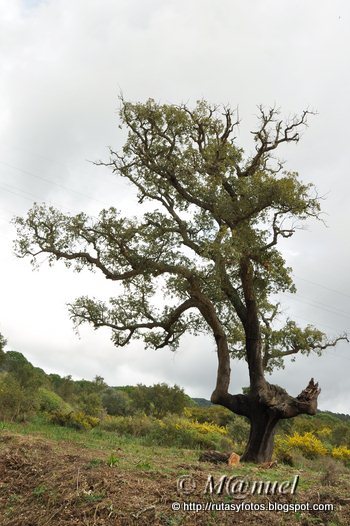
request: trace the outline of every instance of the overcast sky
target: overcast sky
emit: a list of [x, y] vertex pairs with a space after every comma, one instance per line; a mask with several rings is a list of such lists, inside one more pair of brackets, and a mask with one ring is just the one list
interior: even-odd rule
[[[177, 352], [144, 350], [140, 341], [120, 350], [113, 347], [107, 330], [94, 331], [86, 326], [76, 337], [65, 304], [81, 294], [104, 298], [113, 295], [115, 287], [97, 274], [74, 274], [59, 263], [50, 269], [44, 264], [34, 273], [28, 261], [14, 258], [12, 244], [15, 234], [9, 220], [15, 215], [24, 215], [34, 201], [50, 203], [65, 211], [95, 214], [103, 207], [114, 206], [126, 212], [136, 210], [133, 191], [104, 168], [94, 166], [89, 160], [107, 159], [107, 146], [120, 147], [124, 137], [118, 126], [118, 93], [122, 90], [126, 100], [143, 101], [151, 97], [161, 102], [194, 104], [200, 98], [239, 107], [241, 122], [238, 139], [248, 153], [253, 147], [249, 130], [254, 129], [257, 104], [280, 106], [285, 117], [307, 108], [317, 110], [299, 145], [290, 145], [281, 152], [289, 169], [298, 171], [303, 181], [313, 181], [325, 199], [322, 204], [327, 226], [311, 221], [306, 229], [284, 243], [283, 250], [289, 264], [293, 267], [298, 291], [294, 296], [283, 296], [285, 312], [303, 326], [310, 322], [333, 336], [350, 329], [349, 228], [349, 136], [350, 104], [349, 91], [350, 5], [348, 1], [219, 0], [0, 0], [0, 222], [2, 238], [0, 264], [0, 331], [8, 340], [8, 348], [22, 352], [34, 364], [47, 371], [91, 379], [98, 373], [111, 385], [164, 382], [181, 385], [191, 395], [209, 398], [216, 379], [216, 355], [209, 337], [185, 338]], [[299, 394], [312, 376], [321, 384], [320, 408], [350, 413], [350, 345], [340, 343], [336, 349], [327, 350], [322, 358], [300, 358], [272, 376], [271, 380], [286, 388], [294, 395]], [[232, 392], [239, 392], [248, 382], [245, 364], [232, 362]]]

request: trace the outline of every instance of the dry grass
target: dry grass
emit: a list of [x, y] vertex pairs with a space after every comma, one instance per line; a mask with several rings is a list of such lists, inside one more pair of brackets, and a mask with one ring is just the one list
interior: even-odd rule
[[[349, 478], [346, 474], [336, 489], [320, 485], [320, 473], [301, 472], [301, 488], [296, 496], [268, 497], [281, 502], [333, 502], [336, 506], [335, 512], [327, 513], [211, 512], [173, 512], [170, 507], [173, 501], [205, 502], [211, 498], [202, 494], [209, 472], [217, 478], [222, 474], [247, 476], [254, 480], [261, 478], [283, 481], [294, 476], [296, 469], [283, 466], [272, 470], [263, 470], [256, 466], [227, 467], [197, 462], [198, 453], [191, 451], [176, 451], [163, 448], [147, 448], [137, 445], [116, 443], [113, 452], [104, 448], [84, 448], [74, 442], [53, 440], [31, 435], [24, 436], [4, 430], [0, 435], [0, 526], [123, 526], [162, 525], [166, 526], [187, 525], [229, 525], [240, 524], [277, 526], [283, 524], [344, 526], [350, 524]], [[179, 474], [192, 474], [197, 483], [197, 488], [192, 496], [177, 495], [176, 482]], [[232, 502], [228, 496], [217, 496], [213, 499], [218, 502]], [[250, 500], [257, 502], [267, 502], [267, 497], [256, 497]]]

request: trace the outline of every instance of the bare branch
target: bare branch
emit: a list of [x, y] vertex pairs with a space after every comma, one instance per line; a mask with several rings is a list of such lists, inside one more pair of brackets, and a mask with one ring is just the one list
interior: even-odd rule
[[277, 119], [279, 114], [279, 110], [275, 108], [271, 108], [266, 112], [262, 106], [259, 107], [261, 126], [257, 131], [251, 132], [257, 144], [256, 149], [257, 153], [250, 161], [244, 170], [238, 170], [238, 177], [248, 177], [254, 174], [257, 169], [266, 167], [267, 160], [270, 156], [270, 152], [276, 149], [282, 143], [298, 142], [300, 138], [300, 133], [299, 128], [302, 126], [307, 126], [307, 117], [316, 113], [309, 110], [304, 110], [300, 117], [295, 116], [290, 122], [283, 124], [283, 121]]

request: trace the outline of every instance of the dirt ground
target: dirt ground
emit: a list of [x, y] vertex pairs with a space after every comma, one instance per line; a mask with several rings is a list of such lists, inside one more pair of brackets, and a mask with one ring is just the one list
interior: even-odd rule
[[349, 488], [343, 485], [316, 487], [300, 492], [296, 495], [247, 497], [244, 502], [265, 503], [271, 502], [288, 503], [333, 503], [336, 509], [331, 512], [320, 511], [300, 512], [239, 511], [172, 511], [172, 503], [177, 502], [182, 507], [184, 503], [223, 503], [227, 506], [233, 503], [241, 503], [230, 496], [216, 496], [202, 495], [209, 473], [215, 473], [217, 468], [213, 465], [194, 463], [188, 465], [181, 463], [174, 467], [180, 474], [186, 469], [197, 480], [197, 489], [190, 495], [179, 495], [176, 485], [177, 481], [176, 473], [121, 469], [112, 459], [109, 465], [104, 459], [107, 453], [83, 449], [72, 443], [60, 443], [36, 437], [15, 435], [7, 432], [0, 435], [0, 526], [81, 526], [125, 526], [162, 525], [166, 526], [187, 525], [229, 525], [242, 524], [278, 526], [282, 524], [345, 526], [350, 525], [350, 501]]

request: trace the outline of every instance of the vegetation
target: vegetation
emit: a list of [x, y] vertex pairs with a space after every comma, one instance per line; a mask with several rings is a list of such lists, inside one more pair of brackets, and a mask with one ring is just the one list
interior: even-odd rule
[[[97, 220], [85, 215], [68, 216], [51, 207], [34, 205], [25, 218], [15, 218], [18, 234], [16, 246], [18, 257], [29, 257], [35, 265], [43, 254], [50, 264], [60, 259], [77, 271], [86, 268], [102, 272], [107, 279], [120, 283], [124, 289], [119, 297], [110, 299], [109, 304], [83, 296], [70, 304], [70, 314], [76, 325], [89, 322], [96, 328], [106, 326], [112, 330], [112, 339], [116, 346], [125, 346], [134, 338], [143, 339], [146, 345], [154, 348], [169, 347], [175, 350], [183, 333], [209, 333], [215, 342], [218, 359], [217, 382], [210, 401], [249, 419], [251, 429], [243, 460], [261, 462], [270, 460], [273, 452], [273, 439], [279, 421], [303, 414], [315, 415], [320, 389], [313, 379], [297, 397], [293, 397], [280, 387], [269, 383], [265, 377], [275, 368], [284, 367], [284, 357], [321, 352], [347, 335], [329, 341], [325, 334], [311, 325], [300, 327], [292, 320], [278, 319], [280, 310], [273, 298], [277, 291], [295, 291], [289, 268], [277, 247], [281, 238], [289, 239], [306, 219], [319, 217], [320, 205], [316, 189], [310, 184], [303, 184], [295, 172], [286, 170], [273, 156], [281, 145], [299, 142], [301, 128], [307, 125], [308, 110], [284, 123], [275, 107], [269, 110], [261, 109], [257, 131], [253, 132], [255, 154], [246, 156], [234, 137], [238, 124], [233, 111], [227, 107], [213, 107], [203, 100], [193, 109], [183, 106], [157, 104], [154, 100], [134, 104], [121, 100], [120, 117], [129, 134], [121, 152], [110, 151], [110, 160], [106, 163], [116, 174], [132, 183], [137, 190], [139, 204], [149, 201], [155, 206], [140, 219], [121, 217], [114, 207], [102, 210]], [[231, 356], [247, 361], [250, 380], [249, 390], [242, 394], [229, 394]], [[86, 399], [80, 398], [83, 410], [99, 414], [95, 389]], [[165, 306], [160, 308], [159, 296], [162, 291]], [[154, 412], [150, 404], [147, 411]]]
[[[248, 524], [260, 524], [267, 521], [271, 526], [324, 524], [339, 526], [349, 524], [349, 509], [348, 502], [350, 475], [346, 467], [340, 462], [328, 457], [301, 463], [299, 468], [281, 464], [270, 469], [248, 463], [229, 468], [225, 465], [205, 464], [198, 461], [199, 451], [154, 445], [145, 445], [142, 438], [120, 436], [113, 432], [102, 431], [97, 428], [84, 432], [35, 420], [27, 423], [7, 423], [0, 433], [0, 474], [2, 482], [0, 490], [1, 524], [7, 526], [51, 523], [64, 526], [75, 524], [98, 524], [102, 526], [112, 524], [127, 526], [153, 524], [157, 526], [186, 524], [199, 526], [232, 525], [232, 512], [212, 511], [193, 513], [183, 510], [171, 512], [171, 502], [206, 502], [230, 505], [240, 504], [241, 500], [227, 495], [203, 494], [209, 472], [217, 482], [224, 474], [247, 480], [279, 481], [292, 480], [298, 472], [300, 477], [296, 496], [280, 496], [262, 495], [248, 498], [257, 507], [272, 501], [284, 508], [289, 503], [304, 503], [304, 509], [290, 513], [239, 511], [239, 521]], [[190, 496], [178, 492], [176, 481], [180, 476], [191, 477], [196, 481], [196, 488]], [[333, 511], [305, 511], [305, 502], [314, 503], [333, 503]]]
[[[21, 353], [4, 352], [0, 370], [0, 475], [3, 482], [0, 489], [1, 524], [44, 524], [57, 519], [57, 524], [95, 524], [98, 515], [99, 524], [114, 524], [135, 525], [135, 516], [141, 513], [144, 520], [139, 524], [182, 524], [189, 516], [185, 511], [172, 513], [168, 503], [186, 501], [188, 497], [177, 492], [176, 481], [181, 476], [194, 478], [197, 486], [191, 500], [233, 503], [237, 500], [229, 495], [203, 495], [209, 473], [217, 480], [226, 475], [249, 480], [290, 480], [299, 472], [298, 493], [291, 502], [319, 502], [321, 491], [323, 501], [335, 503], [334, 511], [327, 513], [328, 524], [340, 525], [350, 523], [347, 506], [350, 483], [350, 421], [346, 416], [320, 412], [314, 417], [304, 415], [280, 423], [277, 433], [275, 456], [278, 462], [272, 469], [247, 463], [236, 465], [232, 476], [227, 465], [204, 465], [199, 460], [199, 449], [214, 449], [222, 452], [243, 454], [249, 434], [249, 423], [246, 418], [201, 399], [199, 406], [179, 388], [165, 385], [109, 387], [100, 376], [91, 381], [47, 374], [31, 365]], [[196, 525], [232, 524], [231, 513], [214, 512], [195, 515]], [[315, 512], [288, 513], [288, 524], [315, 524], [323, 521], [324, 511], [314, 523]], [[263, 519], [276, 526], [281, 524], [281, 514], [265, 512]], [[269, 503], [270, 496], [251, 497], [256, 504]], [[241, 510], [240, 518], [252, 524], [252, 514]], [[285, 505], [285, 496], [274, 496], [274, 501]]]
[[[35, 367], [20, 353], [10, 351], [4, 352], [0, 370], [0, 420], [4, 429], [11, 424], [25, 423], [29, 430], [38, 425], [40, 429], [51, 429], [53, 425], [58, 429], [76, 430], [83, 433], [95, 433], [94, 437], [111, 435], [139, 440], [146, 446], [214, 449], [226, 452], [235, 451], [242, 455], [249, 434], [249, 423], [246, 418], [234, 414], [226, 408], [214, 405], [201, 399], [199, 405], [188, 397], [179, 386], [171, 387], [165, 384], [116, 387], [109, 387], [100, 376], [92, 380], [74, 380], [70, 377], [62, 378], [58, 375], [50, 375]], [[282, 421], [277, 431], [275, 455], [278, 461], [290, 465], [297, 465], [304, 461], [325, 458], [337, 460], [346, 466], [350, 465], [350, 420], [344, 415], [336, 415], [329, 412], [322, 412], [313, 417], [304, 415], [292, 420]]]

